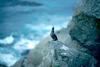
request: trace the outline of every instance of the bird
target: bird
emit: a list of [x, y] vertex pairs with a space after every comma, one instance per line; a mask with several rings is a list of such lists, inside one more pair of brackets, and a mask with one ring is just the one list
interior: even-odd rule
[[53, 26], [50, 34], [50, 35], [53, 40], [53, 41], [57, 41], [58, 39], [54, 31], [54, 27]]

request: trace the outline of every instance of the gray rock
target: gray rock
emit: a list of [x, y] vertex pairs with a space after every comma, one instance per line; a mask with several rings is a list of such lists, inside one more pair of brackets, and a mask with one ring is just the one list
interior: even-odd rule
[[81, 3], [80, 10], [86, 14], [90, 16], [93, 16], [97, 18], [100, 18], [100, 0], [81, 0]]
[[64, 43], [60, 42], [52, 42], [51, 42], [53, 46], [54, 44], [54, 57], [52, 67], [95, 67], [96, 61], [92, 56], [88, 54], [77, 50], [78, 49], [70, 48], [64, 45]]
[[83, 47], [88, 49], [90, 51], [91, 55], [93, 55], [98, 61], [99, 63], [100, 61], [100, 28], [98, 27], [100, 24], [98, 21], [97, 23], [98, 19], [92, 16], [89, 16], [85, 14], [82, 12], [78, 14], [77, 14], [74, 16], [73, 17], [71, 24], [70, 26], [69, 24], [70, 29], [69, 33], [73, 41], [74, 40], [78, 42], [80, 46], [84, 46]]
[[80, 44], [84, 46], [88, 46], [95, 45], [95, 42], [94, 42], [98, 37], [97, 28], [96, 27], [96, 23], [94, 22], [96, 22], [94, 17], [89, 16], [83, 13], [80, 13], [76, 15], [73, 17], [71, 24], [72, 23], [70, 28], [70, 32], [69, 33], [72, 39], [77, 40]]
[[[59, 41], [51, 41], [46, 44], [47, 46], [44, 47], [44, 45], [41, 47], [40, 47], [37, 49], [34, 50], [37, 52], [31, 51], [33, 52], [29, 52], [31, 53], [28, 57], [24, 62], [24, 67], [75, 67], [73, 66], [78, 67], [95, 67], [96, 61], [92, 56], [88, 54], [77, 50], [72, 48], [70, 48], [66, 46], [65, 45], [65, 44]], [[43, 48], [49, 48], [47, 49], [43, 50], [45, 49]], [[12, 67], [16, 67], [16, 65], [15, 65]], [[37, 56], [42, 56], [40, 57]], [[40, 51], [39, 49], [40, 48]], [[40, 60], [41, 59], [43, 60]]]

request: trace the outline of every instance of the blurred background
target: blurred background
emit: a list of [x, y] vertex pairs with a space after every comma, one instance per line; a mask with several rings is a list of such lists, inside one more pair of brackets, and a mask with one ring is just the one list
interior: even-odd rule
[[51, 30], [52, 26], [54, 26], [56, 31], [59, 30], [64, 27], [67, 27], [68, 21], [69, 23], [77, 6], [79, 2], [79, 0], [72, 0], [74, 1], [68, 0], [0, 0], [0, 63], [3, 64], [7, 64], [5, 65], [10, 66], [12, 65], [21, 58], [25, 56], [29, 51], [30, 50], [35, 48], [36, 44], [38, 44], [38, 42], [49, 34]]

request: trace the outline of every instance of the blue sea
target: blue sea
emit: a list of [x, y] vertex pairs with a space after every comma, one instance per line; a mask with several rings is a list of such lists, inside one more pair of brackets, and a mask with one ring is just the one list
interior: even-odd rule
[[56, 31], [59, 30], [64, 27], [67, 27], [67, 25], [70, 21], [72, 17], [79, 2], [79, 0], [46, 0], [0, 0], [0, 63], [3, 64], [7, 64], [5, 65], [9, 66], [13, 65], [16, 62], [21, 58], [22, 58], [27, 55], [30, 50], [35, 48], [36, 46], [39, 42], [41, 40], [45, 37], [49, 35], [50, 32], [52, 27], [54, 26]]

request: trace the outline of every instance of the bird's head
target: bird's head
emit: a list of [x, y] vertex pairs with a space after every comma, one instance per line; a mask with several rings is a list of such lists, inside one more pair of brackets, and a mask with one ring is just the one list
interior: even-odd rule
[[52, 32], [54, 33], [54, 25], [52, 28]]
[[54, 30], [54, 25], [52, 28], [53, 32]]

